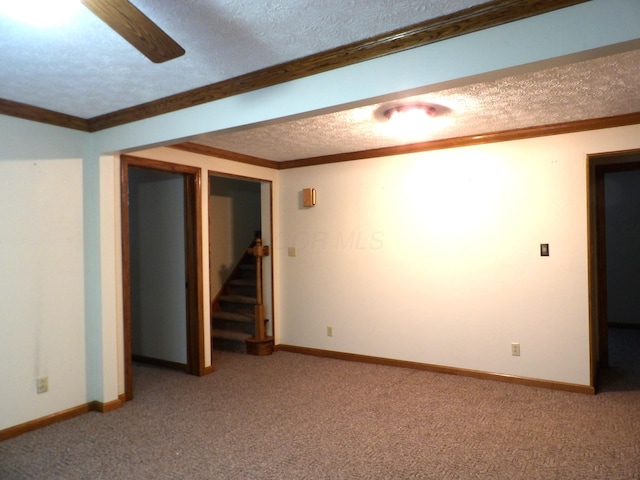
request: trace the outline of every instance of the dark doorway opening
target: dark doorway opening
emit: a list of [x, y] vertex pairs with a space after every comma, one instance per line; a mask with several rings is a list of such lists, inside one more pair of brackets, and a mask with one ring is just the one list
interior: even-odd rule
[[132, 361], [136, 359], [182, 370], [195, 375], [204, 375], [204, 335], [202, 311], [201, 210], [200, 189], [201, 181], [199, 168], [127, 156], [121, 158], [123, 279], [125, 395], [127, 400], [133, 399]]
[[599, 391], [640, 388], [640, 294], [640, 193], [640, 150], [588, 156], [589, 178], [590, 264], [591, 326], [592, 337], [591, 350], [593, 380]]
[[[270, 181], [209, 171], [209, 240], [210, 290], [212, 321], [212, 354], [214, 358], [217, 351], [247, 352], [246, 337], [255, 335], [254, 322], [243, 327], [239, 321], [231, 321], [219, 310], [225, 310], [220, 302], [231, 294], [245, 295], [243, 288], [233, 276], [241, 269], [243, 257], [256, 238], [260, 237], [263, 245], [272, 247], [272, 186]], [[274, 336], [273, 262], [273, 254], [262, 257], [262, 287], [267, 336]], [[246, 295], [255, 297], [255, 290], [248, 289]], [[229, 280], [233, 283], [232, 292], [229, 291]], [[252, 311], [248, 316], [256, 318]]]

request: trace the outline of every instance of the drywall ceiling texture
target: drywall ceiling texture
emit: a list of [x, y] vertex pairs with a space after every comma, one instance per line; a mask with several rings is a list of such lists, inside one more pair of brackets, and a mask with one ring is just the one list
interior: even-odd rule
[[44, 28], [29, 26], [0, 15], [0, 97], [84, 118], [90, 118], [286, 62], [434, 18], [485, 2], [481, 0], [366, 0], [288, 0], [273, 2], [246, 0], [193, 0], [177, 2], [154, 0], [134, 0], [134, 4], [153, 20], [187, 51], [184, 56], [162, 64], [153, 64], [85, 8], [79, 7], [69, 22]]
[[640, 50], [627, 52], [522, 75], [511, 76], [490, 82], [476, 83], [467, 86], [401, 99], [402, 103], [423, 102], [443, 106], [446, 113], [435, 118], [423, 130], [400, 135], [379, 118], [378, 112], [387, 104], [392, 105], [399, 101], [376, 104], [288, 122], [253, 128], [245, 131], [204, 135], [193, 138], [194, 142], [244, 154], [280, 161], [359, 151], [412, 143], [496, 132], [507, 130], [626, 114], [640, 111], [640, 90], [637, 85], [640, 74]]

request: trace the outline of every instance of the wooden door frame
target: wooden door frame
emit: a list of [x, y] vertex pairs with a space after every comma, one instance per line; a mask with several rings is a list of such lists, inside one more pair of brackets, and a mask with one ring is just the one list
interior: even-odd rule
[[589, 274], [589, 299], [591, 376], [592, 386], [596, 387], [598, 367], [607, 367], [609, 362], [607, 309], [606, 240], [606, 221], [604, 177], [608, 173], [636, 170], [640, 169], [640, 162], [637, 158], [640, 154], [640, 149], [587, 155], [588, 192]]
[[[207, 173], [207, 199], [211, 194], [211, 176], [222, 177], [262, 184], [264, 183], [269, 184], [269, 218], [270, 238], [266, 239], [263, 238], [263, 245], [270, 245], [271, 264], [269, 281], [271, 288], [271, 322], [272, 336], [275, 338], [276, 312], [275, 301], [274, 274], [275, 266], [275, 259], [274, 257], [276, 249], [274, 244], [273, 221], [273, 183], [271, 180], [254, 177], [245, 176], [209, 170]], [[206, 228], [210, 228], [211, 217], [209, 223]], [[261, 200], [261, 208], [263, 207]], [[212, 353], [213, 356], [213, 348]]]
[[201, 193], [202, 185], [200, 168], [126, 155], [121, 155], [121, 174], [122, 259], [123, 305], [123, 335], [125, 399], [130, 401], [133, 397], [131, 318], [130, 240], [129, 221], [129, 167], [134, 167], [179, 174], [183, 175], [185, 200], [185, 262], [187, 285], [187, 373], [200, 376], [208, 373], [210, 369], [205, 366], [204, 320], [202, 307], [203, 295], [202, 251], [202, 198]]

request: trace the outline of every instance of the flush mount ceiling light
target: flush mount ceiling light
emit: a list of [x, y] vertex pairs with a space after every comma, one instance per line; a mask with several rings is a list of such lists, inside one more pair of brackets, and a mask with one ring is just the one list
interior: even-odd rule
[[412, 103], [408, 104], [401, 104], [394, 106], [383, 108], [383, 116], [389, 121], [396, 121], [400, 119], [403, 121], [424, 121], [425, 119], [435, 117], [438, 113], [436, 108], [433, 105], [421, 103]]
[[407, 124], [417, 123], [422, 124], [427, 123], [432, 119], [446, 115], [450, 112], [449, 108], [440, 105], [418, 101], [395, 101], [397, 102], [383, 104], [376, 109], [373, 117], [382, 123], [397, 124]]
[[449, 113], [450, 109], [441, 105], [417, 101], [405, 101], [407, 100], [393, 103], [387, 103], [380, 106], [374, 111], [374, 117], [379, 123], [379, 133], [382, 135], [392, 136], [403, 141], [421, 141], [425, 139], [436, 130], [442, 127], [443, 123], [441, 118]]

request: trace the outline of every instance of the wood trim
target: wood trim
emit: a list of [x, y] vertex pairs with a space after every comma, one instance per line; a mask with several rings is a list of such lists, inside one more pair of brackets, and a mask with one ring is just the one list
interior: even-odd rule
[[[203, 310], [204, 292], [204, 283], [203, 260], [204, 251], [203, 236], [203, 230], [205, 226], [202, 222], [202, 214], [203, 210], [202, 197], [203, 180], [202, 175], [203, 170], [199, 169], [195, 179], [195, 220], [194, 225], [196, 229], [195, 242], [195, 261], [196, 267], [197, 297], [196, 299], [198, 307], [197, 313], [198, 323], [197, 333], [198, 347], [198, 370], [197, 375], [202, 376], [207, 375], [213, 372], [213, 365], [207, 366], [205, 356], [205, 337], [204, 325], [205, 317], [209, 323], [211, 318], [207, 317], [209, 309]], [[208, 337], [206, 341], [211, 342]], [[206, 188], [209, 187], [207, 182]]]
[[[597, 291], [596, 296], [597, 320], [599, 345], [597, 361], [594, 364], [592, 359], [593, 368], [599, 366], [608, 368], [609, 362], [608, 333], [608, 300], [607, 296], [608, 292], [606, 270], [606, 217], [605, 200], [604, 171], [599, 167], [595, 167], [594, 191], [591, 193], [595, 195], [595, 212], [594, 225], [596, 230], [593, 238], [595, 241], [596, 264], [595, 269]], [[593, 372], [594, 380], [598, 372]]]
[[17, 425], [0, 431], [0, 441], [6, 440], [28, 432], [36, 430], [83, 414], [88, 412], [92, 409], [89, 404], [86, 404], [75, 407], [40, 418]]
[[275, 169], [279, 168], [280, 162], [275, 161], [243, 154], [230, 151], [213, 147], [190, 142], [185, 142], [180, 144], [170, 145], [167, 148], [172, 148], [193, 153], [230, 160], [238, 162]]
[[599, 344], [598, 320], [599, 316], [598, 303], [599, 298], [598, 291], [596, 284], [598, 277], [598, 272], [599, 268], [597, 263], [598, 253], [597, 247], [598, 243], [597, 238], [597, 220], [598, 216], [596, 211], [597, 199], [595, 194], [596, 190], [596, 183], [595, 168], [591, 166], [591, 161], [588, 156], [586, 161], [587, 181], [586, 189], [587, 193], [587, 228], [588, 264], [587, 268], [588, 282], [588, 304], [589, 326], [589, 348], [590, 382], [594, 387], [598, 384]]
[[204, 349], [204, 315], [202, 310], [203, 290], [201, 218], [202, 209], [201, 190], [201, 168], [195, 166], [178, 164], [129, 155], [121, 155], [121, 207], [122, 225], [123, 299], [125, 394], [127, 400], [131, 400], [133, 396], [131, 336], [130, 262], [129, 242], [130, 238], [129, 225], [128, 170], [129, 166], [152, 169], [181, 174], [192, 179], [184, 185], [191, 185], [184, 192], [190, 191], [189, 196], [194, 197], [193, 205], [189, 206], [185, 201], [185, 207], [193, 211], [187, 220], [193, 222], [196, 234], [188, 241], [193, 242], [195, 260], [191, 259], [186, 262], [196, 261], [196, 267], [195, 272], [191, 272], [191, 281], [197, 284], [192, 294], [196, 297], [188, 299], [188, 303], [197, 302], [188, 318], [195, 319], [194, 324], [190, 323], [188, 327], [188, 370], [190, 374], [201, 376], [211, 372], [210, 368], [205, 366]]
[[246, 155], [230, 151], [188, 142], [174, 145], [167, 147], [203, 155], [246, 163], [279, 170], [383, 157], [470, 146], [542, 137], [640, 124], [640, 112], [630, 114], [531, 127], [460, 137], [403, 145], [323, 156], [299, 159], [280, 162]]
[[102, 413], [107, 413], [117, 409], [121, 407], [125, 400], [120, 397], [116, 400], [111, 401], [105, 403], [97, 401], [90, 402], [89, 406], [91, 411], [96, 411]]
[[144, 363], [144, 364], [156, 366], [164, 368], [168, 368], [185, 372], [188, 372], [188, 368], [186, 364], [171, 361], [149, 357], [140, 355], [132, 355], [133, 362]]
[[229, 97], [335, 69], [432, 43], [489, 28], [585, 2], [587, 0], [493, 0], [493, 1], [385, 34], [271, 67], [146, 103], [89, 119], [88, 123], [91, 131], [97, 131]]
[[523, 377], [451, 367], [392, 359], [372, 356], [355, 354], [303, 347], [283, 344], [275, 345], [275, 351], [283, 351], [328, 358], [404, 368], [408, 368], [426, 371], [490, 380], [548, 389], [594, 395], [595, 391], [593, 386], [582, 385]]
[[132, 155], [125, 155], [121, 155], [121, 163], [126, 163], [131, 166], [145, 168], [160, 170], [167, 172], [186, 174], [197, 174], [201, 171], [200, 167], [180, 164], [157, 160], [149, 159]]
[[277, 314], [275, 296], [276, 288], [275, 275], [277, 256], [278, 255], [277, 250], [278, 245], [277, 242], [276, 235], [274, 235], [274, 223], [273, 200], [273, 185], [272, 181], [268, 181], [269, 185], [269, 209], [270, 231], [270, 237], [266, 240], [270, 242], [271, 252], [270, 278], [271, 286], [271, 335], [274, 341], [276, 340], [276, 322]]
[[125, 398], [128, 402], [133, 399], [132, 347], [131, 322], [131, 274], [129, 212], [129, 192], [128, 163], [124, 155], [120, 160], [121, 215], [121, 241], [123, 308], [123, 334], [124, 378]]
[[57, 112], [50, 110], [22, 103], [0, 98], [0, 114], [11, 116], [24, 119], [52, 125], [88, 132], [90, 131], [89, 122], [82, 118]]
[[195, 173], [185, 175], [185, 221], [187, 273], [186, 277], [189, 284], [188, 292], [189, 317], [192, 321], [188, 324], [189, 366], [189, 373], [200, 376], [205, 374], [204, 314], [203, 309], [203, 287], [202, 250], [203, 246], [202, 237], [202, 170], [198, 167]]
[[126, 396], [122, 393], [117, 399], [106, 403], [94, 401], [75, 407], [14, 426], [0, 431], [0, 441], [6, 440], [20, 435], [35, 430], [63, 421], [73, 418], [92, 411], [103, 413], [107, 413], [115, 410], [121, 407], [126, 400]]
[[530, 127], [483, 134], [438, 140], [346, 153], [293, 160], [278, 163], [278, 169], [284, 169], [295, 168], [341, 162], [415, 153], [446, 149], [533, 138], [594, 130], [640, 124], [640, 112], [623, 115], [576, 121], [540, 126]]

